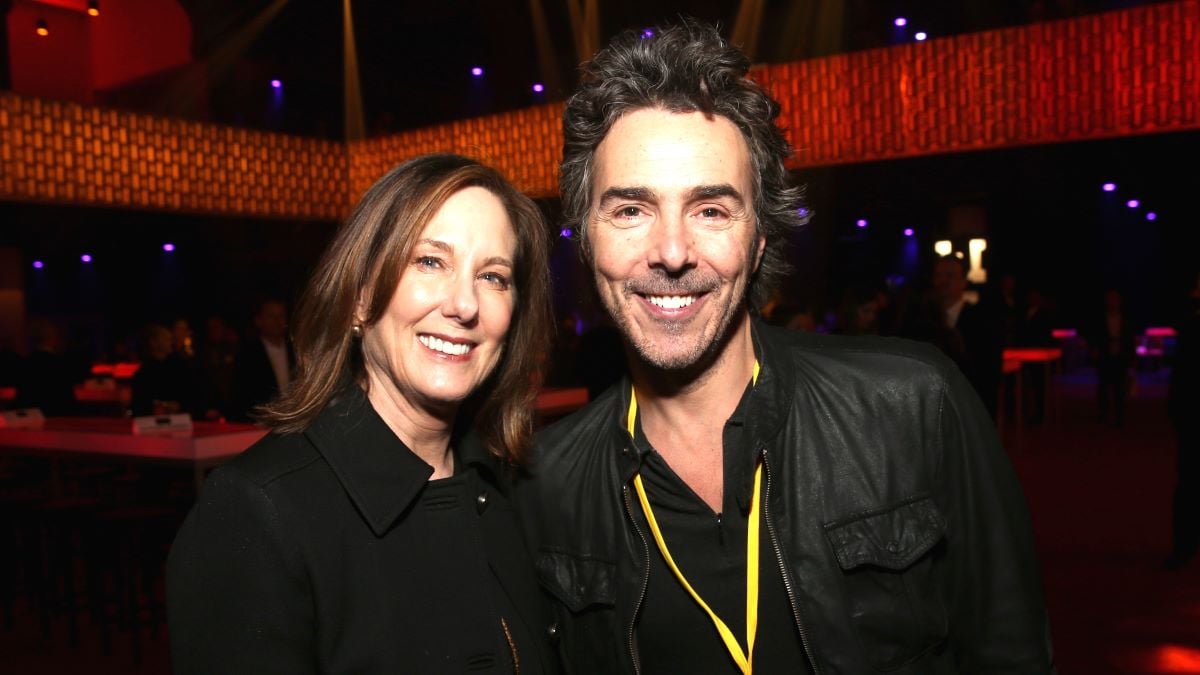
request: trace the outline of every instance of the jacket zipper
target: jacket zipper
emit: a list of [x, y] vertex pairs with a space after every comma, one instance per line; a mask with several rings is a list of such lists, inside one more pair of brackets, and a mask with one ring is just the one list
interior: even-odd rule
[[636, 602], [631, 620], [628, 639], [630, 653], [634, 668], [634, 672], [640, 675], [641, 671], [637, 653], [635, 649], [634, 633], [637, 615], [645, 595], [648, 583], [649, 549], [647, 540], [634, 518], [628, 483], [622, 487], [627, 514], [634, 529], [642, 540], [644, 555], [641, 591]]
[[771, 514], [769, 498], [771, 490], [772, 474], [767, 460], [766, 449], [762, 448], [761, 453], [764, 469], [766, 473], [766, 485], [763, 497], [763, 511], [770, 539], [775, 552], [782, 578], [800, 636], [804, 650], [813, 668], [815, 674], [819, 675], [820, 667], [813, 657], [809, 641], [802, 621], [791, 578], [783, 557], [782, 549], [778, 539]]

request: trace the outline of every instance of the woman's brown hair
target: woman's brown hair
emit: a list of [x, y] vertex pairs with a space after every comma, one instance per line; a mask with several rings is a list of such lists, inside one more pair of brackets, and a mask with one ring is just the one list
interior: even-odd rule
[[550, 342], [552, 330], [548, 267], [549, 234], [539, 208], [493, 169], [456, 154], [434, 154], [413, 159], [389, 171], [368, 190], [324, 254], [296, 310], [293, 339], [296, 356], [296, 375], [283, 394], [258, 410], [258, 419], [280, 434], [304, 431], [338, 393], [348, 386], [366, 385], [360, 340], [352, 335], [357, 303], [362, 297], [365, 308], [364, 326], [371, 326], [383, 316], [422, 231], [449, 197], [466, 187], [483, 187], [501, 200], [518, 240], [513, 272], [515, 295], [513, 315], [500, 363], [481, 387], [465, 402], [455, 426], [473, 425], [489, 452], [512, 463], [521, 461], [532, 440], [534, 399], [539, 385], [538, 365]]

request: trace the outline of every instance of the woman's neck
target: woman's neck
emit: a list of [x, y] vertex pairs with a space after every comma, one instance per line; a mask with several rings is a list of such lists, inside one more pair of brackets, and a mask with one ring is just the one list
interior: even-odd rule
[[454, 459], [450, 443], [455, 414], [438, 414], [413, 402], [399, 391], [389, 382], [368, 371], [367, 382], [367, 397], [373, 407], [388, 426], [410, 450], [434, 469], [431, 480], [449, 477], [454, 473]]

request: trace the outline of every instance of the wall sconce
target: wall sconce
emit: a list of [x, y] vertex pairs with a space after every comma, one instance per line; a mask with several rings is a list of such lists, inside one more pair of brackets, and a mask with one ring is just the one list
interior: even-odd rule
[[89, 0], [87, 4], [87, 14], [93, 17], [99, 16], [100, 12], [99, 5], [99, 0]]
[[35, 31], [38, 36], [44, 37], [49, 35], [49, 31], [47, 22], [43, 19], [38, 19], [35, 24]]

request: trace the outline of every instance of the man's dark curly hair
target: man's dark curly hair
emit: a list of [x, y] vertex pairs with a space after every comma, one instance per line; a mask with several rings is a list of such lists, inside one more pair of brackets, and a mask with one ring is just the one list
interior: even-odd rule
[[698, 112], [725, 117], [736, 125], [748, 145], [754, 184], [753, 204], [757, 231], [766, 241], [763, 259], [749, 287], [750, 302], [756, 308], [766, 301], [777, 283], [790, 269], [785, 256], [787, 233], [803, 224], [802, 189], [791, 184], [784, 162], [792, 151], [776, 122], [780, 107], [760, 86], [747, 77], [751, 63], [742, 51], [726, 43], [713, 26], [685, 18], [680, 24], [647, 32], [626, 30], [582, 67], [582, 84], [566, 103], [563, 117], [564, 149], [559, 181], [566, 223], [580, 232], [583, 254], [590, 260], [587, 219], [592, 206], [592, 177], [595, 151], [620, 116], [639, 109], [658, 108], [674, 113]]

